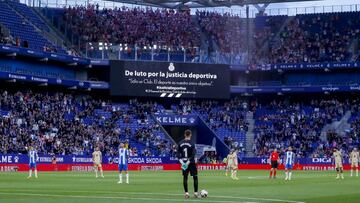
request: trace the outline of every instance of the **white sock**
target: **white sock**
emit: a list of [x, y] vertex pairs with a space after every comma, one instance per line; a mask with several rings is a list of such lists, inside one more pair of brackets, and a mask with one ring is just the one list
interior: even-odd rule
[[123, 183], [122, 182], [122, 174], [119, 174], [119, 182]]
[[103, 170], [101, 168], [100, 173], [102, 178], [104, 175], [103, 174]]
[[288, 177], [290, 181], [291, 179], [292, 172], [289, 172], [289, 176]]
[[32, 170], [30, 168], [29, 173], [29, 177], [33, 176], [32, 175]]
[[98, 173], [97, 169], [95, 169], [95, 173], [96, 177], [98, 177]]
[[356, 176], [358, 176], [358, 169], [356, 169]]
[[37, 174], [37, 169], [35, 169], [34, 172], [36, 179], [38, 177]]
[[126, 183], [129, 183], [129, 174], [127, 172], [126, 177]]
[[286, 170], [285, 175], [286, 176], [285, 179], [287, 180], [289, 176], [288, 177], [288, 172]]
[[351, 169], [350, 177], [351, 176], [353, 176], [353, 169]]

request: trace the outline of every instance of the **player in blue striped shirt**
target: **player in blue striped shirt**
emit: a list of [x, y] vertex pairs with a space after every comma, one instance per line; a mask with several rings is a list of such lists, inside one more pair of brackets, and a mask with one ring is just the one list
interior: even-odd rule
[[[32, 170], [34, 170], [35, 179], [36, 178], [38, 178], [37, 173], [37, 167], [36, 162], [37, 162], [39, 158], [36, 150], [31, 146], [30, 146], [28, 151], [29, 161], [29, 174], [28, 179], [32, 177]], [[28, 147], [24, 148], [27, 149], [27, 148]]]
[[123, 170], [126, 174], [126, 183], [129, 184], [128, 164], [129, 152], [130, 151], [126, 148], [125, 147], [124, 143], [120, 143], [119, 151], [119, 155], [118, 159], [119, 165], [118, 164], [119, 170], [119, 182], [117, 183], [121, 184], [122, 182], [122, 176]]
[[294, 163], [295, 159], [295, 155], [293, 151], [292, 152], [292, 147], [288, 147], [288, 150], [286, 151], [285, 158], [285, 169], [286, 175], [285, 180], [291, 180], [292, 170]]

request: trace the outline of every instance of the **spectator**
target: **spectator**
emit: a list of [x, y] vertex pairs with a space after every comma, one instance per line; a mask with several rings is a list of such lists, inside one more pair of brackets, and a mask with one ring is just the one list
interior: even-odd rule
[[81, 155], [90, 155], [95, 146], [99, 146], [102, 151], [107, 155], [114, 155], [121, 140], [130, 139], [126, 142], [134, 155], [137, 155], [138, 148], [144, 149], [142, 154], [149, 156], [158, 155], [164, 155], [167, 149], [171, 148], [170, 142], [166, 140], [156, 123], [140, 124], [139, 132], [134, 133], [129, 127], [125, 128], [119, 128], [117, 123], [121, 122], [120, 126], [127, 125], [122, 118], [123, 113], [132, 114], [134, 119], [129, 119], [129, 124], [133, 125], [140, 116], [140, 112], [145, 113], [155, 110], [152, 103], [143, 104], [136, 101], [131, 101], [131, 105], [118, 111], [114, 111], [108, 104], [102, 100], [96, 100], [86, 96], [74, 96], [69, 94], [57, 93], [34, 93], [31, 91], [11, 93], [2, 90], [0, 97], [0, 110], [8, 112], [5, 116], [0, 116], [0, 153], [25, 153], [25, 146], [35, 145], [40, 153], [44, 153], [58, 155], [66, 155], [70, 154]]

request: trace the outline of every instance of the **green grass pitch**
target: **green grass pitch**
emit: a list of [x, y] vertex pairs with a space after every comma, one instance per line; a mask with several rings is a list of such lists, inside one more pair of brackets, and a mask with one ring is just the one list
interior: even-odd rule
[[[199, 171], [199, 177], [200, 189], [206, 189], [209, 193], [209, 197], [198, 199], [191, 198], [187, 200], [183, 199], [182, 179], [180, 171], [138, 171], [130, 173], [130, 184], [117, 184], [118, 177], [116, 172], [105, 172], [105, 179], [99, 178], [95, 180], [94, 173], [68, 172], [40, 172], [38, 179], [26, 179], [27, 173], [0, 173], [0, 203], [58, 203], [62, 202], [71, 203], [86, 203], [129, 202], [140, 203], [149, 202], [153, 203], [170, 202], [197, 202], [216, 203], [263, 202], [288, 203], [307, 202], [341, 203], [360, 202], [360, 177], [349, 177], [349, 172], [345, 172], [345, 180], [335, 180], [335, 171], [293, 171], [293, 180], [285, 182], [283, 171], [278, 171], [278, 178], [274, 180], [268, 180], [268, 171], [238, 171], [239, 180], [235, 181], [225, 176], [223, 171]], [[190, 179], [190, 188], [192, 191], [192, 179]]]

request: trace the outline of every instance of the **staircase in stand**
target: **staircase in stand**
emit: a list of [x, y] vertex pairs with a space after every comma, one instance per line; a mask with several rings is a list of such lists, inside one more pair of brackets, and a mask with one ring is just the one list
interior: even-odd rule
[[254, 142], [254, 132], [255, 122], [253, 112], [251, 112], [249, 111], [246, 116], [246, 119], [249, 125], [248, 126], [248, 130], [246, 134], [246, 149], [245, 147], [246, 151], [246, 157], [254, 157], [255, 155], [252, 148], [253, 148]]

